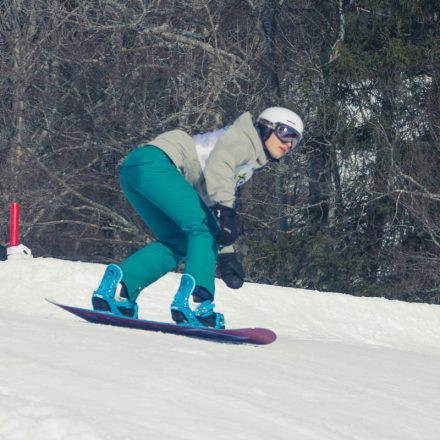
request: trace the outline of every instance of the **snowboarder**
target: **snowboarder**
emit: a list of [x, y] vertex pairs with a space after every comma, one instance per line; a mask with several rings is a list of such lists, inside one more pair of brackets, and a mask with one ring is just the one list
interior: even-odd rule
[[[178, 324], [207, 327], [224, 328], [224, 316], [214, 311], [214, 279], [217, 260], [221, 277], [229, 287], [237, 289], [242, 286], [245, 274], [232, 246], [238, 235], [237, 214], [234, 208], [236, 188], [250, 179], [254, 170], [262, 168], [270, 161], [278, 161], [299, 143], [303, 134], [303, 123], [300, 117], [291, 110], [280, 107], [270, 107], [262, 112], [254, 123], [248, 111], [236, 119], [232, 125], [212, 132], [191, 136], [180, 130], [174, 130], [163, 133], [145, 145], [135, 149], [128, 154], [120, 169], [121, 187], [128, 200], [155, 236], [157, 240], [140, 249], [119, 264], [108, 265], [99, 288], [93, 293], [92, 302], [94, 309], [134, 318], [138, 316], [137, 298], [142, 290], [165, 274], [175, 269], [181, 261], [185, 261], [184, 273], [171, 307], [172, 318]], [[190, 296], [197, 305], [194, 310], [189, 305]]]

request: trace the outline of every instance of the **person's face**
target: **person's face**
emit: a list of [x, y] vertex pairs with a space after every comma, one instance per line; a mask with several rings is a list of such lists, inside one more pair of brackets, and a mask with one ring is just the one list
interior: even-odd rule
[[265, 144], [268, 151], [270, 155], [273, 159], [280, 159], [289, 152], [292, 147], [292, 141], [287, 142], [285, 141], [281, 141], [273, 131], [267, 140], [266, 140]]

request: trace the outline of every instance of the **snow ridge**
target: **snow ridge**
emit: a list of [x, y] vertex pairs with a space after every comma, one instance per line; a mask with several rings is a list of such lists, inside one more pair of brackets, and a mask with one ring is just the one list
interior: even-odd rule
[[[21, 260], [0, 262], [2, 297], [0, 306], [0, 439], [53, 439], [68, 440], [157, 438], [162, 439], [342, 439], [432, 440], [440, 438], [438, 411], [440, 403], [440, 307], [423, 304], [410, 304], [378, 298], [358, 298], [336, 293], [326, 293], [248, 283], [238, 291], [231, 290], [217, 280], [216, 307], [225, 314], [228, 327], [256, 326], [272, 328], [278, 335], [278, 340], [268, 347], [238, 346], [195, 340], [189, 338], [88, 324], [47, 303], [45, 297], [83, 307], [90, 307], [90, 292], [97, 286], [104, 269], [103, 265], [42, 258]], [[169, 274], [147, 289], [139, 299], [140, 317], [169, 321], [169, 305], [179, 282], [179, 274]]]

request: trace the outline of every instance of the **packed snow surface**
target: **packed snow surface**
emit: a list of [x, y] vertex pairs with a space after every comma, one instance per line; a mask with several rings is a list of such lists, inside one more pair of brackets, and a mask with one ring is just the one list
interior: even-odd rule
[[[277, 440], [305, 439], [316, 440], [440, 440], [440, 306], [411, 304], [377, 298], [357, 298], [346, 295], [246, 283], [239, 291], [230, 290], [218, 279], [216, 301], [218, 311], [224, 311], [228, 327], [267, 327], [278, 333], [278, 339], [269, 346], [233, 345], [172, 335], [89, 324], [46, 302], [45, 297], [80, 307], [90, 307], [90, 295], [99, 282], [104, 269], [102, 265], [43, 258], [0, 261], [1, 302], [0, 312], [0, 439], [61, 440], [130, 439]], [[169, 306], [179, 282], [179, 274], [170, 274], [144, 291], [139, 300], [140, 318], [170, 321]]]

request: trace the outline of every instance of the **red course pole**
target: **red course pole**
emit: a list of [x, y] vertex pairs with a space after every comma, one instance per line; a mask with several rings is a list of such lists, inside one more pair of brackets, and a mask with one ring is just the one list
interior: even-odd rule
[[19, 203], [13, 202], [12, 202], [10, 206], [10, 246], [18, 246], [19, 242], [19, 223], [20, 207]]

